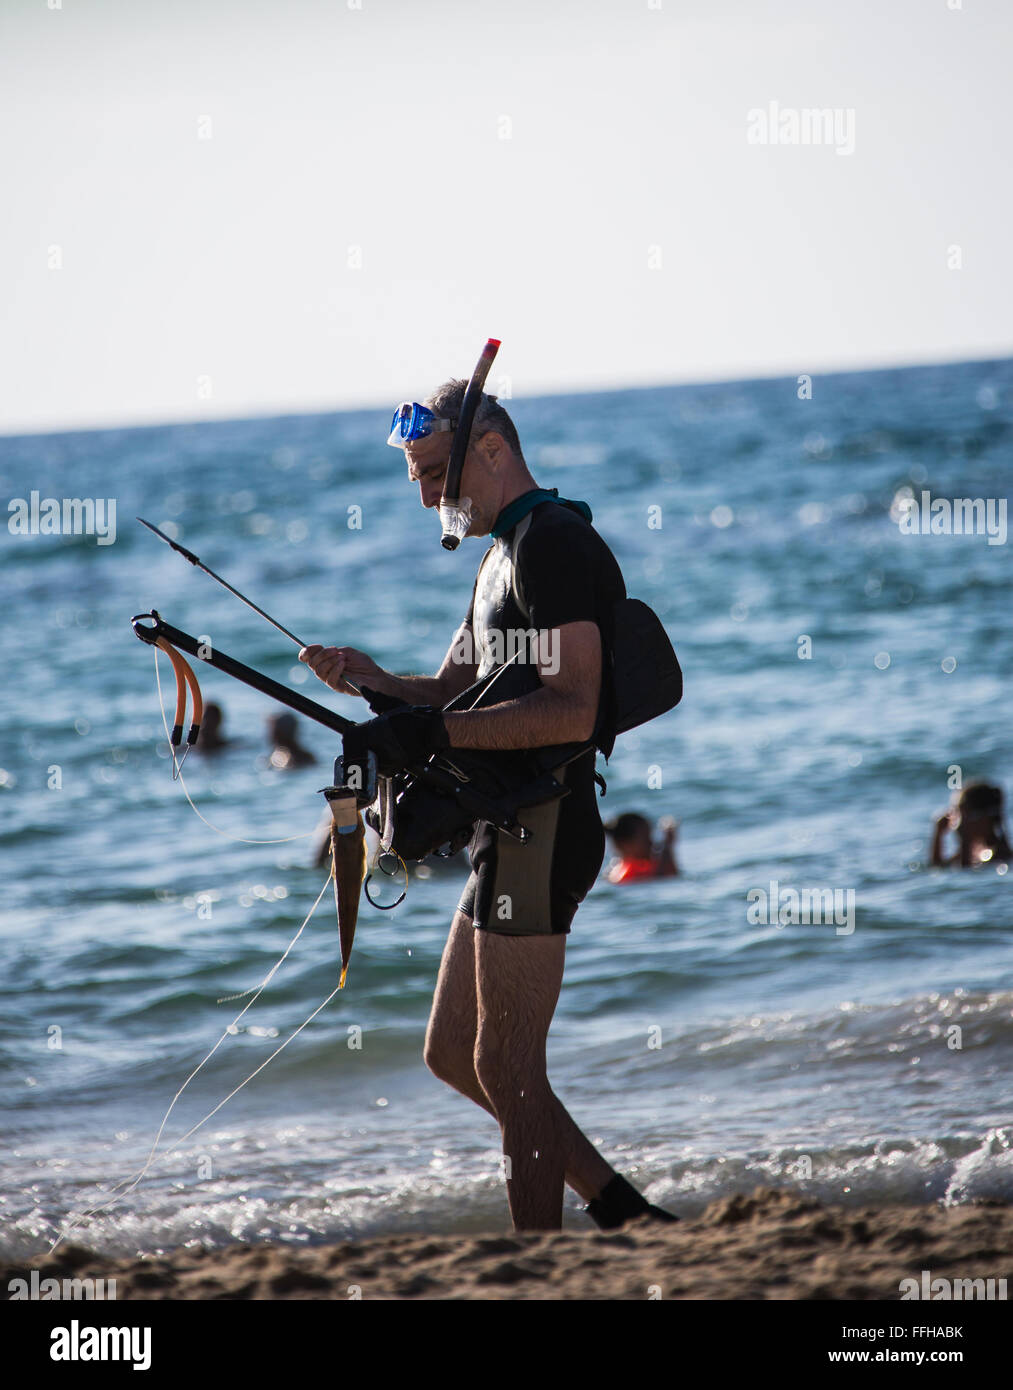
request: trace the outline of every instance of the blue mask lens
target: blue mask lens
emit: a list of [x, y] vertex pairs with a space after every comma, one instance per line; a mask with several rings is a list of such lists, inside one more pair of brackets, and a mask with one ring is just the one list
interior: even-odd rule
[[404, 448], [406, 443], [426, 437], [432, 433], [453, 430], [455, 422], [436, 417], [430, 409], [416, 402], [404, 402], [395, 410], [387, 443], [393, 447]]

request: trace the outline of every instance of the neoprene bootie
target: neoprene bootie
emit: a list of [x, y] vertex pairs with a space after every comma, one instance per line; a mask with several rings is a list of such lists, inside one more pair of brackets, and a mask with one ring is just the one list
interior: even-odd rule
[[605, 1187], [600, 1194], [585, 1207], [585, 1211], [602, 1230], [612, 1230], [620, 1228], [626, 1221], [647, 1215], [654, 1220], [666, 1222], [677, 1222], [680, 1218], [649, 1203], [622, 1175], [617, 1174]]

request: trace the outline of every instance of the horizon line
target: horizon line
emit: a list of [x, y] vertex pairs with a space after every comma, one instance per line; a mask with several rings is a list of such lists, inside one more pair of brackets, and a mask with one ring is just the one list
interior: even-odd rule
[[[834, 377], [894, 371], [910, 371], [936, 367], [990, 365], [1013, 361], [1012, 347], [999, 355], [884, 362], [862, 366], [816, 367], [804, 372], [784, 369], [751, 375], [692, 377], [656, 382], [546, 390], [510, 399], [528, 402], [577, 396], [620, 394], [636, 391], [644, 392], [724, 385], [743, 385], [804, 375]], [[93, 423], [48, 428], [0, 429], [0, 441], [74, 434], [123, 432], [192, 426], [237, 424], [340, 415], [362, 414], [391, 407], [367, 402], [362, 404], [336, 407], [313, 405], [293, 409], [269, 410], [247, 414], [188, 416], [113, 424]]]

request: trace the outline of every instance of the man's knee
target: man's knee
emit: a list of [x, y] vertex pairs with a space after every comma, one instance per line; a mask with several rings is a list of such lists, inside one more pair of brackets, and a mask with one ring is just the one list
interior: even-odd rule
[[462, 1079], [473, 1080], [472, 1053], [474, 1044], [475, 1012], [473, 927], [471, 918], [459, 908], [454, 916], [443, 956], [438, 984], [424, 1042], [423, 1059], [428, 1069], [439, 1079], [457, 1088]]
[[431, 1036], [427, 1034], [423, 1051], [423, 1061], [432, 1074], [441, 1080], [447, 1080], [449, 1071], [449, 1056]]
[[431, 1029], [426, 1036], [423, 1053], [423, 1059], [426, 1066], [435, 1077], [457, 1089], [461, 1089], [461, 1083], [470, 1083], [474, 1076], [472, 1056], [470, 1049], [450, 1045]]

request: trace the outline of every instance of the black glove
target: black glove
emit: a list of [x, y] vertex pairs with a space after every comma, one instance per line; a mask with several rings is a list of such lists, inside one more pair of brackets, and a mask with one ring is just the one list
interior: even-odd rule
[[379, 715], [394, 709], [406, 707], [406, 702], [396, 697], [376, 692], [363, 683], [359, 685], [360, 692], [372, 710], [374, 714]]
[[355, 744], [376, 751], [379, 773], [387, 775], [427, 761], [428, 757], [449, 747], [449, 739], [441, 710], [427, 706], [413, 706], [386, 713], [357, 726], [355, 733]]

